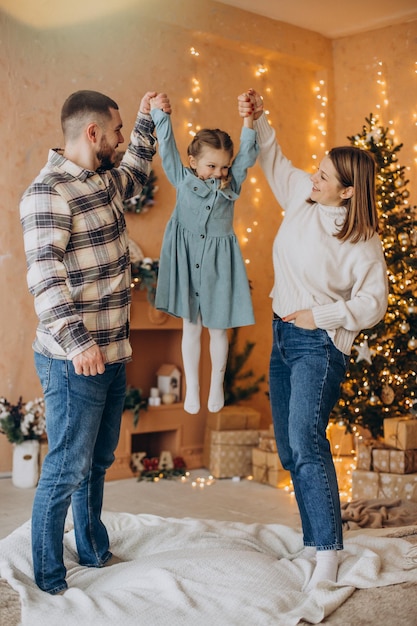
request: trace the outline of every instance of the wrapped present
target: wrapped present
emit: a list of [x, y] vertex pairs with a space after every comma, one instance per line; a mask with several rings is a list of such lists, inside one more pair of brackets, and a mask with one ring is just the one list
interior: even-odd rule
[[384, 418], [384, 439], [386, 444], [395, 448], [403, 450], [413, 449], [417, 449], [417, 418], [405, 417]]
[[354, 440], [353, 434], [346, 432], [346, 428], [344, 424], [339, 424], [331, 421], [328, 426], [326, 431], [327, 437], [330, 443], [332, 455], [334, 456], [339, 455], [343, 456], [348, 455], [353, 455], [355, 451]]
[[262, 431], [260, 432], [258, 448], [264, 451], [277, 453], [277, 447], [276, 440], [274, 434], [269, 431]]
[[417, 501], [417, 473], [403, 475], [399, 474], [377, 472], [361, 470], [354, 470], [352, 473], [352, 499], [404, 499]]
[[386, 445], [382, 441], [373, 439], [366, 439], [362, 440], [357, 440], [357, 448], [356, 457], [357, 455], [356, 469], [369, 470], [373, 470], [373, 451], [377, 449], [388, 449]]
[[275, 452], [266, 451], [259, 448], [252, 448], [252, 472], [254, 480], [258, 482], [268, 484], [276, 488], [284, 488], [290, 485], [291, 479], [289, 471], [283, 469], [278, 454]]
[[204, 447], [204, 464], [215, 478], [230, 478], [236, 476], [246, 476], [251, 474], [252, 456], [252, 448], [258, 444], [259, 436], [259, 430], [213, 430], [206, 428]]
[[408, 474], [417, 472], [417, 450], [396, 450], [386, 448], [388, 449], [374, 449], [372, 452], [372, 466], [374, 471], [379, 472], [384, 472], [398, 474]]
[[372, 466], [372, 444], [373, 440], [365, 440], [357, 442], [357, 469], [364, 470], [371, 470]]
[[259, 429], [261, 414], [253, 408], [242, 406], [227, 406], [216, 413], [209, 413], [207, 420], [207, 428], [214, 430], [242, 430], [246, 429], [253, 430]]

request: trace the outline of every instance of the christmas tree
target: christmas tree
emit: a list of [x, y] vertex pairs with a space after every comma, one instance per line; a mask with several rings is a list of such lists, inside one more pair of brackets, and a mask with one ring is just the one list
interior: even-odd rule
[[417, 417], [416, 375], [417, 369], [417, 258], [416, 254], [417, 236], [417, 207], [410, 207], [405, 168], [398, 163], [398, 154], [403, 144], [395, 145], [389, 130], [378, 124], [378, 119], [371, 114], [359, 135], [348, 137], [351, 144], [370, 151], [374, 156], [377, 166], [376, 192], [379, 215], [380, 232], [387, 264], [389, 287], [389, 302], [385, 318], [372, 329], [363, 330], [356, 339], [353, 347], [349, 371], [343, 384], [341, 396], [332, 416], [338, 423], [343, 422], [350, 432], [354, 424], [370, 430], [373, 437], [377, 437], [383, 433], [383, 418], [410, 415]]

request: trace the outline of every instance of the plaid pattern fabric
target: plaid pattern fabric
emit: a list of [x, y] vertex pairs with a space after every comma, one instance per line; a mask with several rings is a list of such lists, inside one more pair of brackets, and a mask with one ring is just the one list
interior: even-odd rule
[[58, 150], [50, 150], [47, 164], [22, 196], [20, 212], [28, 270], [27, 277], [29, 289], [35, 299], [35, 308], [39, 322], [33, 347], [36, 351], [53, 358], [70, 359], [96, 343], [100, 346], [106, 363], [130, 360], [131, 351], [129, 336], [130, 290], [130, 262], [125, 219], [123, 213], [123, 200], [140, 193], [150, 172], [152, 158], [155, 152], [153, 132], [154, 126], [150, 118], [139, 113], [125, 154], [119, 167], [103, 173], [86, 170], [63, 157]]

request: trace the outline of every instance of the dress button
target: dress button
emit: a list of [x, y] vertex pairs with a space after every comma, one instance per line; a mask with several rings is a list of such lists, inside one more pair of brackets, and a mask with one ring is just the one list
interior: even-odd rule
[[200, 238], [204, 239], [205, 237], [205, 235], [204, 234], [200, 234]]
[[206, 210], [210, 210], [211, 207], [210, 206], [206, 206]]
[[195, 292], [195, 294], [198, 298], [199, 295], [199, 292]]
[[197, 269], [201, 266], [197, 263], [195, 266]]
[[193, 187], [193, 190], [196, 191], [198, 190], [198, 187]]

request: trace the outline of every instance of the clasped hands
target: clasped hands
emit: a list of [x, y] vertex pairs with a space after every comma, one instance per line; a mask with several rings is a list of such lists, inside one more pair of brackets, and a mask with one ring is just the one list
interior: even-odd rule
[[166, 114], [171, 114], [171, 106], [170, 101], [166, 93], [158, 93], [155, 91], [151, 92], [147, 92], [143, 97], [141, 101], [139, 109], [141, 113], [146, 114], [150, 114], [151, 109], [155, 109], [155, 108], [163, 110]]
[[[263, 111], [263, 100], [260, 94], [251, 88], [248, 91], [238, 96], [238, 107], [239, 115], [243, 118], [253, 115], [255, 120], [259, 118]], [[157, 108], [163, 110], [166, 114], [171, 114], [172, 110], [170, 101], [167, 94], [154, 92], [147, 92], [142, 98], [139, 109], [142, 114], [149, 114], [151, 110]]]
[[260, 94], [253, 89], [251, 87], [248, 91], [238, 96], [238, 108], [239, 114], [242, 118], [249, 117], [251, 114], [255, 120], [259, 118], [263, 111], [263, 100]]

